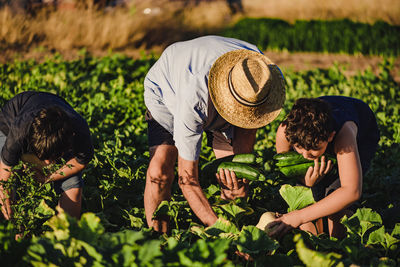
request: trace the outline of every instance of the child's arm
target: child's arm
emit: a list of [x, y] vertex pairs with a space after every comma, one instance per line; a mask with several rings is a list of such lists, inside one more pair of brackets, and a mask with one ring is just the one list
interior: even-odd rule
[[[11, 208], [10, 193], [7, 189], [6, 191], [0, 184], [0, 200], [1, 210], [5, 218], [5, 219], [9, 220], [11, 217], [12, 212]], [[2, 181], [6, 181], [10, 178], [11, 174], [11, 167], [6, 165], [0, 160], [0, 180]]]
[[82, 164], [77, 161], [76, 158], [73, 158], [67, 162], [66, 163], [66, 164], [56, 171], [48, 176], [45, 181], [41, 181], [44, 182], [51, 182], [65, 178], [76, 174], [83, 170], [87, 165]]
[[288, 152], [291, 148], [291, 147], [288, 141], [285, 136], [285, 129], [286, 127], [281, 124], [280, 124], [277, 130], [276, 137], [276, 142], [275, 144], [276, 148], [276, 152], [279, 153]]
[[313, 221], [319, 218], [335, 214], [349, 206], [361, 197], [362, 187], [362, 170], [358, 152], [356, 136], [357, 136], [357, 127], [354, 122], [346, 122], [336, 137], [335, 148], [337, 155], [341, 187], [339, 188], [323, 199], [312, 205], [300, 210], [293, 211], [284, 215], [273, 222], [270, 226], [278, 225], [270, 234], [279, 236], [287, 231], [291, 228], [296, 228], [303, 224]]

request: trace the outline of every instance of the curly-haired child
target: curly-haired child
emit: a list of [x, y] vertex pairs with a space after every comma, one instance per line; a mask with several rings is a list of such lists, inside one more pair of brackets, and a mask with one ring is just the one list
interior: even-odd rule
[[[300, 227], [300, 229], [307, 230], [315, 234], [323, 229], [315, 228], [312, 222], [321, 218], [328, 218], [323, 226], [325, 232], [328, 226], [330, 235], [339, 238], [344, 237], [345, 229], [340, 223], [340, 219], [345, 215], [351, 215], [351, 206], [360, 199], [362, 192], [362, 185], [363, 177], [368, 169], [376, 151], [379, 139], [379, 133], [377, 123], [374, 114], [367, 104], [360, 100], [354, 98], [341, 96], [324, 96], [317, 98], [304, 98], [298, 99], [285, 119], [278, 128], [276, 136], [276, 149], [278, 153], [294, 150], [303, 155], [303, 157], [315, 161], [314, 167], [310, 167], [302, 181], [305, 186], [311, 187], [316, 203], [300, 210], [290, 212], [281, 216], [269, 225], [269, 227], [276, 226], [270, 235], [280, 236], [292, 228]], [[332, 167], [332, 162], [323, 156], [325, 152], [337, 156], [339, 178], [335, 176], [324, 177]]]

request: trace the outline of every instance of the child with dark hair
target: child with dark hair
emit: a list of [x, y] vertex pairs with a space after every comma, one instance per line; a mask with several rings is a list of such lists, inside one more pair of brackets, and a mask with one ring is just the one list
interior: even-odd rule
[[[17, 95], [5, 103], [0, 113], [0, 148], [1, 152], [0, 169], [0, 180], [7, 181], [11, 175], [12, 167], [18, 164], [20, 160], [35, 164], [38, 168], [36, 178], [40, 183], [54, 182], [54, 188], [57, 194], [60, 194], [59, 206], [76, 219], [80, 217], [83, 180], [81, 172], [87, 165], [92, 158], [94, 151], [88, 126], [86, 122], [65, 100], [58, 96], [50, 93], [28, 91]], [[11, 219], [12, 213], [10, 204], [9, 193], [0, 186], [0, 202], [3, 215], [7, 219]], [[41, 171], [42, 167], [54, 163], [61, 163], [61, 159], [65, 160], [66, 164], [53, 173], [47, 176]]]
[[[271, 223], [270, 227], [276, 226], [270, 235], [280, 236], [290, 229], [299, 227], [316, 234], [317, 232], [312, 222], [318, 219], [327, 217], [324, 227], [319, 224], [318, 233], [323, 230], [319, 228], [329, 228], [329, 235], [340, 238], [344, 237], [345, 229], [340, 223], [340, 219], [345, 215], [351, 215], [351, 205], [361, 198], [363, 176], [366, 172], [376, 151], [379, 138], [379, 133], [375, 116], [367, 104], [358, 99], [341, 96], [325, 96], [317, 98], [302, 98], [297, 100], [287, 117], [279, 126], [276, 136], [276, 152], [280, 153], [294, 150], [301, 154], [307, 159], [314, 160], [314, 167], [309, 168], [302, 182], [306, 186], [311, 187], [316, 203], [300, 210], [293, 211], [283, 215]], [[327, 163], [324, 153], [336, 155], [337, 159], [339, 176], [330, 176], [324, 177], [331, 169], [333, 164], [329, 159]]]

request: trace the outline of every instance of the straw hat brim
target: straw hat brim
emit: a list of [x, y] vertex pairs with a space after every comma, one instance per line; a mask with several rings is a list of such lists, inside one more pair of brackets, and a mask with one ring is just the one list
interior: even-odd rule
[[[218, 58], [215, 62], [210, 70], [208, 84], [210, 97], [218, 113], [228, 122], [233, 125], [243, 128], [250, 129], [254, 129], [262, 127], [270, 123], [279, 115], [285, 100], [285, 83], [279, 68], [269, 58], [262, 54], [254, 51], [243, 49], [228, 52]], [[270, 91], [267, 100], [261, 104], [256, 106], [251, 106], [245, 105], [237, 101], [230, 91], [228, 80], [229, 73], [236, 63], [249, 56], [254, 57], [259, 57], [267, 63], [271, 74], [272, 80], [270, 84]]]

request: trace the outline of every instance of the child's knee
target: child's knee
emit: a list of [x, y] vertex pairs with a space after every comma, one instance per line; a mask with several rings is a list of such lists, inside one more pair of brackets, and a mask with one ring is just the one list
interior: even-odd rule
[[329, 216], [328, 215], [328, 219], [335, 223], [340, 223], [341, 219], [346, 215], [347, 217], [351, 217], [354, 213], [354, 212], [348, 209], [345, 209]]
[[313, 234], [313, 235], [317, 235], [321, 233], [322, 231], [322, 227], [320, 227], [320, 219], [314, 222], [310, 222], [300, 225], [300, 227], [299, 228], [304, 231], [307, 231]]

